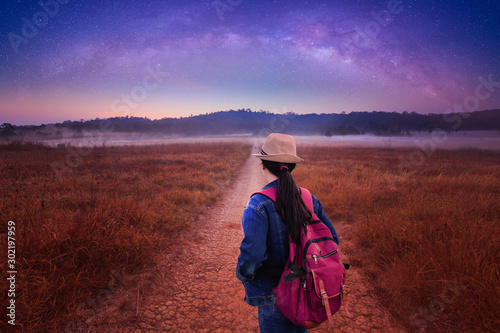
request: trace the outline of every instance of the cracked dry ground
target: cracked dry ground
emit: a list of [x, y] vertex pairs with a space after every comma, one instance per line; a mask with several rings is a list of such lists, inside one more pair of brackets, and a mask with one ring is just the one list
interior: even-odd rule
[[[108, 300], [107, 309], [81, 323], [76, 331], [81, 332], [124, 332], [128, 333], [149, 332], [259, 332], [257, 314], [257, 308], [251, 307], [243, 301], [244, 291], [242, 284], [235, 278], [235, 268], [241, 240], [243, 236], [241, 220], [244, 207], [251, 193], [260, 189], [265, 183], [260, 170], [258, 159], [250, 157], [242, 168], [242, 172], [231, 189], [227, 190], [224, 196], [216, 206], [211, 208], [194, 223], [194, 227], [183, 238], [183, 245], [174, 253], [167, 255], [159, 265], [153, 279], [148, 281], [148, 287], [140, 287], [140, 298], [136, 287], [121, 291]], [[369, 289], [365, 286], [357, 268], [352, 266], [347, 275], [347, 294], [346, 299], [352, 317], [347, 317], [343, 308], [334, 316], [335, 327], [330, 327], [327, 322], [310, 332], [404, 332], [392, 323], [390, 318], [370, 296]], [[350, 225], [333, 221], [340, 237], [341, 250], [353, 246], [350, 237]], [[166, 269], [169, 273], [162, 277], [161, 273]], [[343, 260], [349, 263], [349, 258], [344, 256]]]

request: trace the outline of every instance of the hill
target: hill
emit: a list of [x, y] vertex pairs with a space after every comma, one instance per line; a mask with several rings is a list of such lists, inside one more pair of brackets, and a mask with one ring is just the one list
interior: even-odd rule
[[441, 129], [445, 131], [471, 131], [500, 130], [500, 109], [479, 111], [469, 113], [429, 114], [425, 115], [406, 111], [402, 113], [378, 111], [366, 112], [356, 112], [337, 114], [298, 114], [291, 112], [284, 114], [277, 114], [266, 111], [253, 111], [249, 109], [221, 111], [188, 117], [155, 119], [131, 116], [75, 121], [66, 121], [54, 124], [44, 124], [37, 126], [16, 126], [6, 123], [0, 125], [0, 138], [13, 139], [17, 137], [29, 137], [37, 140], [71, 138], [79, 138], [84, 137], [86, 132], [119, 133], [133, 133], [142, 137], [191, 136], [218, 135], [239, 135], [243, 134], [266, 135], [271, 132], [283, 132], [291, 134], [310, 135], [345, 135], [368, 134], [387, 136], [411, 135], [411, 132], [430, 132], [435, 129]]

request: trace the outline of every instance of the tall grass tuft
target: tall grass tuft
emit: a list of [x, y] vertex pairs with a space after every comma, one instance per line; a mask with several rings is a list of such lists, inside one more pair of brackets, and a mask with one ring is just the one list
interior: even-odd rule
[[299, 184], [310, 189], [321, 201], [329, 217], [334, 221], [348, 221], [356, 231], [357, 255], [363, 265], [367, 277], [371, 279], [380, 300], [410, 331], [445, 332], [500, 332], [500, 153], [474, 150], [434, 151], [416, 168], [409, 170], [401, 169], [399, 156], [408, 157], [413, 151], [406, 149], [364, 149], [303, 146], [299, 148], [299, 154], [307, 160], [294, 172]]
[[[189, 227], [191, 221], [219, 198], [224, 187], [236, 176], [250, 149], [246, 144], [187, 144], [144, 146], [102, 147], [89, 148], [79, 162], [59, 180], [51, 165], [55, 162], [67, 164], [68, 150], [65, 146], [52, 148], [36, 144], [9, 144], [0, 146], [0, 233], [6, 233], [8, 220], [16, 221], [17, 261], [16, 302], [16, 326], [24, 332], [62, 331], [66, 322], [75, 319], [79, 305], [90, 306], [87, 301], [112, 282], [117, 271], [129, 273], [136, 272], [155, 263], [158, 258], [176, 244], [176, 233]], [[7, 255], [1, 257], [1, 266], [6, 267]], [[0, 320], [5, 325], [7, 318], [4, 314]], [[2, 297], [2, 308], [6, 310], [6, 303]], [[1, 280], [6, 281], [3, 272]]]

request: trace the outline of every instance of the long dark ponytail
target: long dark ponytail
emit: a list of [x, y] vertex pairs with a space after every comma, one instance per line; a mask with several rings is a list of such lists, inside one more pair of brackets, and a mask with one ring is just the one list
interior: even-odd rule
[[297, 164], [291, 163], [282, 163], [262, 160], [264, 166], [273, 174], [278, 177], [278, 183], [276, 203], [276, 208], [286, 226], [292, 242], [299, 243], [301, 229], [311, 221], [312, 215], [303, 201], [297, 186], [291, 173]]

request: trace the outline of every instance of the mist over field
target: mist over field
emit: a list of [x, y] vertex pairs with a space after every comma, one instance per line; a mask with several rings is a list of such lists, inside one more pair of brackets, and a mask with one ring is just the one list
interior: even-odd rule
[[[383, 137], [367, 134], [363, 135], [337, 136], [326, 137], [322, 136], [294, 136], [298, 145], [307, 144], [342, 147], [399, 148], [446, 149], [465, 149], [472, 148], [477, 149], [500, 150], [500, 132], [488, 131], [474, 131], [456, 134], [442, 133], [438, 136], [426, 133], [422, 134], [415, 133], [411, 136]], [[96, 136], [79, 139], [65, 139], [45, 140], [39, 141], [51, 146], [56, 146], [60, 144], [76, 146], [97, 146], [101, 145], [108, 146], [139, 145], [185, 143], [252, 142], [255, 138], [263, 141], [263, 137], [257, 137], [250, 135], [209, 136], [152, 138], [140, 133], [120, 134], [116, 133], [103, 138]]]
[[0, 142], [18, 141], [41, 142], [53, 146], [60, 144], [86, 146], [148, 144], [201, 141], [239, 141], [254, 138], [262, 138], [273, 132], [281, 132], [296, 136], [299, 143], [388, 148], [422, 146], [433, 149], [440, 148], [453, 149], [466, 148], [495, 149], [499, 148], [500, 124], [500, 110], [487, 110], [470, 113], [433, 114], [424, 115], [409, 111], [404, 113], [376, 111], [370, 112], [352, 112], [348, 114], [296, 114], [292, 112], [280, 114], [260, 110], [238, 109], [180, 118], [166, 118], [153, 120], [139, 117], [119, 117], [103, 119], [68, 121], [61, 123], [24, 126], [18, 126], [7, 123], [0, 124]]

